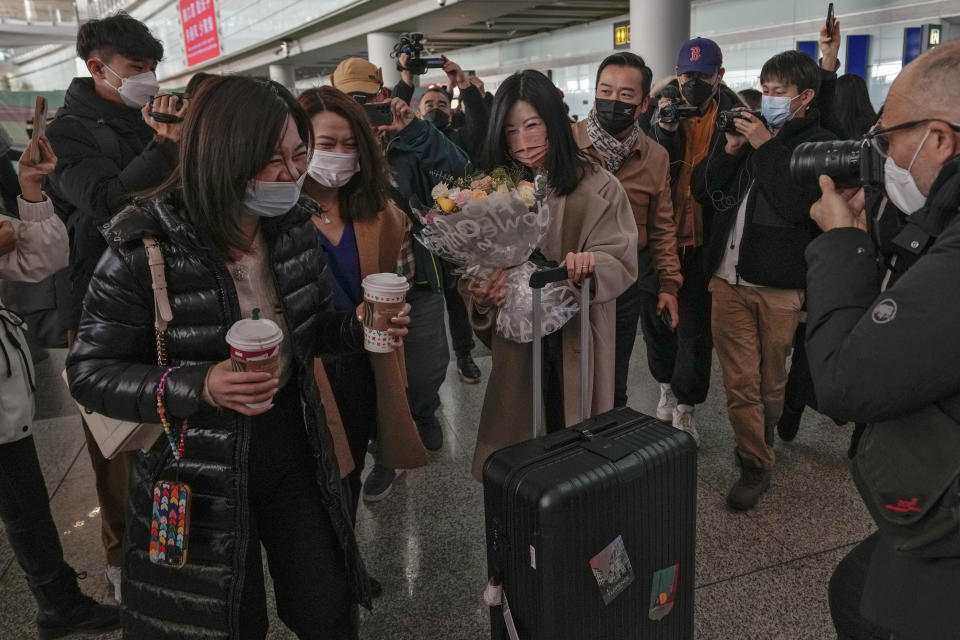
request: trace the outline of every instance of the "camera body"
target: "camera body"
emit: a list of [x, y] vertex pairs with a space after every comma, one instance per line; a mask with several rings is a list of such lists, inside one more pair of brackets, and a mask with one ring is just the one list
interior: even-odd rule
[[758, 119], [763, 120], [761, 110], [742, 110], [740, 111], [722, 111], [718, 113], [716, 120], [716, 127], [718, 131], [734, 133], [738, 133], [734, 123], [738, 119], [744, 119], [742, 114], [749, 113]]
[[430, 68], [442, 68], [445, 63], [444, 58], [426, 58], [422, 57], [424, 47], [422, 41], [424, 37], [424, 33], [412, 32], [401, 35], [398, 42], [394, 47], [393, 56], [397, 58], [404, 53], [409, 56], [406, 67], [402, 67], [398, 61], [397, 68], [400, 72], [406, 70], [415, 75], [423, 75]]
[[792, 179], [798, 183], [817, 184], [820, 175], [826, 175], [832, 178], [838, 187], [880, 187], [884, 181], [884, 159], [867, 139], [802, 143], [794, 150], [790, 162], [790, 171]]
[[689, 105], [681, 100], [674, 100], [674, 101], [661, 107], [659, 111], [659, 119], [661, 123], [669, 124], [678, 122], [681, 120], [699, 115], [699, 108]]
[[151, 118], [152, 118], [158, 122], [168, 124], [181, 122], [183, 118], [170, 114], [154, 112], [152, 108], [155, 97], [159, 97], [159, 95], [170, 95], [177, 98], [177, 108], [179, 109], [183, 102], [187, 97], [184, 93], [176, 92], [165, 92], [149, 99], [151, 108], [149, 113]]

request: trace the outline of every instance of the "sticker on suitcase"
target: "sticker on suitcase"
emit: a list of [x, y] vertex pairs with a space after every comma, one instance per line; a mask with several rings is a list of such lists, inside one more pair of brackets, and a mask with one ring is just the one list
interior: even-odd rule
[[664, 618], [672, 611], [676, 599], [679, 571], [679, 565], [677, 564], [657, 571], [653, 574], [651, 590], [651, 599], [649, 615], [651, 620], [658, 621]]
[[605, 548], [605, 549], [591, 559], [589, 563], [598, 585], [605, 604], [608, 605], [634, 582], [635, 576], [621, 536], [619, 536]]

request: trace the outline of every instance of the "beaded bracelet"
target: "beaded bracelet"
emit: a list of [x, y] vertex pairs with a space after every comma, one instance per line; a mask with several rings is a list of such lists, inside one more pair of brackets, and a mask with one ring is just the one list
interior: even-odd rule
[[163, 400], [166, 381], [169, 375], [180, 367], [175, 366], [167, 368], [162, 376], [157, 388], [156, 398], [157, 402], [157, 410], [172, 453], [175, 459], [179, 461], [183, 457], [185, 445], [184, 438], [188, 426], [187, 419], [183, 421], [179, 439], [175, 442], [171, 425], [167, 418], [165, 407]]

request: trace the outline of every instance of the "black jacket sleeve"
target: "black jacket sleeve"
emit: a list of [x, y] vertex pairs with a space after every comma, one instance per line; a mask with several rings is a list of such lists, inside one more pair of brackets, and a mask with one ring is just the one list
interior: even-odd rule
[[460, 92], [460, 99], [464, 105], [465, 124], [461, 129], [461, 138], [464, 143], [463, 148], [475, 163], [483, 149], [489, 123], [489, 111], [484, 103], [483, 96], [475, 86], [471, 85]]
[[[123, 255], [114, 249], [108, 249], [102, 256], [89, 286], [75, 343], [67, 359], [67, 371], [71, 394], [87, 408], [110, 417], [135, 422], [159, 422], [156, 405], [156, 390], [165, 369], [157, 365], [154, 323], [154, 305], [145, 253], [142, 249]], [[207, 370], [215, 363], [185, 365], [171, 373], [166, 382], [165, 403], [170, 414], [182, 418], [189, 418], [199, 409]]]
[[390, 96], [394, 98], [400, 98], [409, 105], [413, 97], [415, 91], [415, 87], [406, 83], [401, 78], [395, 86]]
[[[723, 200], [729, 200], [734, 190], [741, 197], [747, 193], [748, 183], [741, 185], [738, 178], [741, 174], [744, 163], [748, 161], [752, 154], [749, 150], [739, 156], [728, 154], [723, 147], [718, 145], [715, 150], [695, 167], [691, 181], [691, 193], [698, 202], [706, 207], [713, 207]], [[724, 203], [724, 209], [738, 205], [738, 201]]]
[[832, 133], [840, 139], [844, 139], [852, 135], [846, 132], [836, 113], [836, 93], [837, 75], [835, 71], [829, 71], [821, 68], [821, 85], [816, 101], [816, 105], [821, 115], [821, 126]]
[[683, 161], [683, 137], [679, 130], [675, 132], [667, 131], [660, 126], [655, 114], [649, 130], [649, 136], [655, 141], [666, 149], [668, 153], [671, 165]]
[[94, 225], [99, 225], [107, 221], [123, 207], [130, 195], [157, 185], [163, 178], [171, 173], [177, 162], [176, 146], [171, 142], [150, 143], [143, 152], [125, 167], [119, 167], [115, 160], [105, 156], [91, 135], [81, 125], [69, 126], [66, 121], [57, 126], [56, 122], [52, 124], [48, 134], [58, 161], [53, 177], [58, 187], [58, 192], [84, 215], [90, 216]]
[[891, 288], [880, 294], [875, 252], [867, 233], [854, 229], [838, 229], [824, 234], [811, 243], [806, 250], [808, 299], [807, 351], [820, 410], [834, 417], [871, 423], [917, 409], [960, 392], [960, 369], [957, 365], [957, 355], [960, 351], [960, 301], [944, 293], [945, 283], [954, 282], [960, 270], [960, 220], [955, 220], [926, 256], [917, 261]]

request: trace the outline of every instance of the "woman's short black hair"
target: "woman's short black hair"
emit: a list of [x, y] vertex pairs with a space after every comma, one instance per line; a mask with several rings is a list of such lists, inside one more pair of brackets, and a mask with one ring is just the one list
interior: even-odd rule
[[764, 63], [760, 75], [761, 83], [774, 79], [797, 86], [799, 93], [811, 88], [815, 94], [819, 94], [820, 86], [820, 69], [816, 61], [806, 53], [796, 50], [790, 50], [777, 54]]
[[307, 90], [297, 99], [310, 118], [325, 111], [337, 114], [349, 123], [356, 143], [356, 150], [360, 169], [339, 191], [341, 217], [346, 222], [352, 222], [376, 219], [377, 215], [388, 206], [389, 199], [388, 190], [391, 178], [388, 166], [363, 107], [355, 100], [334, 87], [325, 86]]
[[205, 241], [223, 257], [228, 257], [232, 251], [246, 251], [250, 242], [240, 231], [237, 221], [249, 182], [265, 168], [276, 153], [286, 126], [288, 117], [292, 117], [300, 137], [309, 150], [313, 148], [313, 133], [309, 117], [290, 92], [279, 83], [241, 76], [227, 76], [208, 79], [186, 113], [180, 142], [178, 167], [166, 182], [149, 195], [159, 197], [179, 189], [182, 196], [182, 215], [199, 230]]
[[642, 75], [642, 93], [643, 97], [649, 96], [651, 90], [652, 80], [652, 71], [646, 64], [643, 58], [631, 52], [618, 52], [609, 56], [602, 61], [598, 69], [595, 86], [599, 85], [601, 75], [604, 69], [609, 66], [632, 67], [640, 70]]
[[558, 195], [566, 195], [575, 190], [591, 163], [575, 143], [560, 91], [544, 74], [535, 70], [525, 70], [509, 76], [500, 86], [494, 98], [484, 155], [484, 165], [488, 169], [515, 163], [508, 153], [506, 141], [506, 122], [509, 111], [519, 101], [525, 101], [535, 109], [546, 126], [549, 144], [544, 166], [550, 185]]
[[153, 36], [145, 24], [135, 19], [124, 12], [120, 12], [112, 16], [102, 19], [89, 21], [78, 29], [76, 48], [78, 57], [85, 61], [95, 56], [108, 58], [115, 54], [137, 61], [162, 61], [164, 51], [162, 43]]

